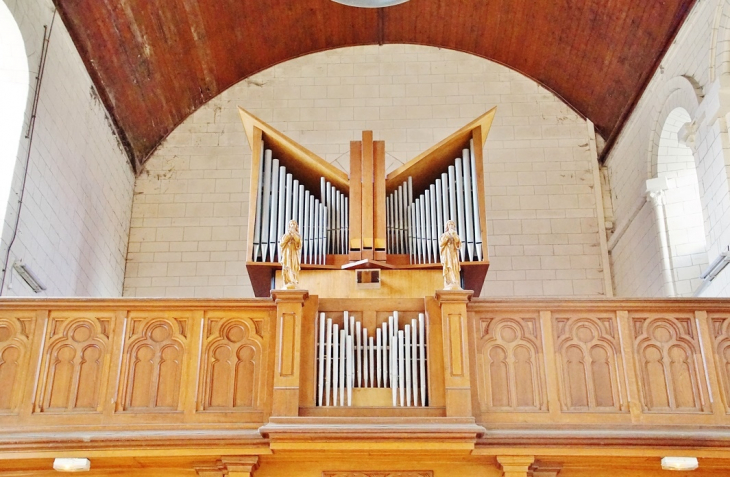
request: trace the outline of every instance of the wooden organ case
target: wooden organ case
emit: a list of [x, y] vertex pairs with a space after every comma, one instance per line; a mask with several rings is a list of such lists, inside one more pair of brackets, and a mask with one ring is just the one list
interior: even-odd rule
[[[374, 141], [372, 131], [363, 131], [362, 140], [350, 143], [350, 176], [239, 107], [244, 127], [252, 149], [252, 163], [249, 205], [247, 267], [255, 295], [266, 298], [274, 286], [275, 270], [279, 269], [277, 243], [290, 219], [297, 220], [303, 240], [301, 288], [320, 291], [320, 285], [335, 279], [332, 271], [365, 268], [419, 273], [389, 274], [390, 285], [401, 280], [424, 282], [439, 288], [441, 265], [439, 261], [438, 241], [448, 219], [455, 220], [461, 240], [462, 287], [480, 293], [489, 265], [488, 259], [482, 149], [497, 108], [492, 109], [423, 153], [386, 175], [384, 141]], [[329, 296], [345, 293], [335, 287]]]
[[[494, 108], [387, 175], [385, 142], [373, 140], [373, 132], [364, 130], [361, 141], [350, 142], [349, 176], [241, 108], [240, 113], [252, 150], [252, 166], [248, 229], [247, 267], [256, 296], [280, 298], [296, 291], [283, 290], [277, 244], [291, 218], [299, 224], [302, 243], [298, 298], [302, 300], [301, 320], [281, 318], [277, 358], [288, 367], [286, 374], [277, 371], [282, 383], [278, 399], [275, 376], [272, 419], [277, 416], [318, 418], [471, 417], [470, 395], [461, 392], [469, 378], [466, 357], [466, 304], [473, 292], [480, 293], [489, 264], [488, 259], [482, 149], [495, 113]], [[459, 252], [464, 290], [444, 292], [438, 241], [449, 219], [455, 221], [463, 244]], [[356, 271], [374, 270], [378, 277], [376, 286], [362, 287], [355, 280]]]

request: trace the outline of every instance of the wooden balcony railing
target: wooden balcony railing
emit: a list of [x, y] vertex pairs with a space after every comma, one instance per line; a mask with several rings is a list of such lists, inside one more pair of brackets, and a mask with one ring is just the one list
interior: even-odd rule
[[[498, 300], [434, 298], [379, 301], [336, 299], [323, 300], [300, 293], [299, 298], [232, 300], [5, 300], [0, 303], [0, 448], [7, 450], [65, 435], [93, 441], [98, 435], [118, 446], [142, 436], [179, 436], [179, 440], [245, 442], [268, 449], [281, 429], [298, 433], [327, 420], [346, 430], [349, 423], [378, 424], [382, 437], [390, 424], [402, 432], [424, 433], [419, 423], [452, 425], [463, 436], [472, 432], [471, 446], [495, 442], [527, 444], [539, 434], [557, 439], [623, 438], [621, 432], [632, 429], [648, 437], [696, 436], [695, 445], [729, 439], [726, 429], [730, 422], [730, 302], [718, 300]], [[320, 310], [332, 314], [345, 309], [376, 318], [399, 305], [404, 313], [426, 313], [428, 324], [430, 406], [423, 408], [325, 408], [315, 406], [314, 320]], [[349, 432], [338, 439], [356, 441], [363, 436]]]
[[[473, 381], [477, 421], [493, 431], [491, 437], [526, 443], [538, 435], [524, 430], [526, 422], [533, 429], [552, 429], [554, 437], [570, 437], [570, 429], [579, 430], [584, 444], [591, 436], [604, 440], [611, 436], [623, 436], [634, 441], [642, 435], [656, 443], [680, 436], [671, 432], [684, 428], [719, 430], [730, 423], [730, 308], [728, 301], [680, 300], [572, 300], [568, 301], [540, 300], [503, 301], [475, 300], [469, 304], [470, 344], [475, 373]], [[704, 439], [729, 438], [710, 431]], [[538, 434], [542, 440], [551, 433]], [[574, 432], [573, 443], [580, 433]]]

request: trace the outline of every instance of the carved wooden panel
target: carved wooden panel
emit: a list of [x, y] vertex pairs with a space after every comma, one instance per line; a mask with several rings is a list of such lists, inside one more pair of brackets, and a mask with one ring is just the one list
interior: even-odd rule
[[633, 326], [635, 352], [642, 397], [642, 403], [645, 411], [670, 411], [699, 412], [704, 411], [703, 393], [704, 387], [700, 380], [704, 373], [700, 355], [700, 349], [694, 315], [688, 314], [684, 315], [678, 314], [670, 315], [653, 314], [649, 315], [631, 315], [631, 322]]
[[263, 315], [226, 313], [207, 313], [205, 322], [203, 359], [201, 365], [201, 392], [203, 397], [201, 401], [201, 409], [226, 411], [239, 410], [249, 410], [261, 407], [261, 389], [264, 377], [264, 339], [262, 329], [265, 323]]
[[103, 390], [108, 374], [110, 337], [112, 331], [113, 315], [100, 313], [58, 313], [50, 316], [43, 356], [43, 363], [36, 402], [36, 412], [100, 412]]
[[344, 471], [336, 472], [326, 471], [322, 473], [322, 477], [433, 477], [433, 471]]
[[621, 371], [623, 367], [618, 338], [618, 329], [615, 315], [593, 316], [565, 316], [559, 315], [554, 317], [555, 342], [558, 359], [559, 383], [561, 391], [561, 406], [563, 410], [576, 411], [618, 411], [623, 410]]
[[479, 337], [477, 343], [477, 374], [480, 403], [483, 411], [546, 411], [547, 403], [544, 368], [542, 356], [541, 330], [538, 316], [512, 315], [514, 316], [481, 316], [477, 318]]
[[730, 412], [730, 315], [722, 315], [712, 314], [707, 317], [710, 319], [711, 332], [714, 339], [715, 351], [715, 358], [717, 369], [726, 407], [726, 412]]
[[22, 379], [26, 376], [30, 349], [30, 343], [35, 323], [34, 315], [23, 315], [11, 313], [2, 313], [0, 317], [0, 414], [12, 414], [16, 411], [21, 399], [24, 388]]
[[118, 403], [118, 410], [145, 412], [160, 410], [171, 411], [180, 410], [182, 383], [185, 375], [184, 360], [188, 345], [191, 321], [189, 313], [148, 314], [136, 312], [129, 315], [126, 332], [120, 388]]

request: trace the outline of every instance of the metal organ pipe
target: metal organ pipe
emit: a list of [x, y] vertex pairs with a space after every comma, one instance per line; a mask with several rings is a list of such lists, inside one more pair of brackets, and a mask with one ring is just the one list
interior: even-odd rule
[[324, 365], [325, 343], [325, 314], [321, 312], [319, 323], [319, 345], [318, 347], [319, 351], [318, 368], [319, 372], [318, 377], [319, 377], [318, 384], [318, 397], [317, 401], [319, 406], [322, 406], [323, 398]]
[[344, 311], [341, 325], [336, 318], [327, 318], [325, 313], [321, 313], [317, 322], [316, 342], [317, 358], [317, 406], [352, 406], [352, 393], [369, 388], [391, 389], [393, 406], [427, 406], [425, 321], [422, 313], [400, 329], [397, 311], [372, 331], [362, 326], [362, 322], [349, 313]]
[[278, 219], [277, 221], [276, 211], [278, 211], [278, 202], [279, 196], [278, 192], [279, 160], [274, 158], [272, 162], [271, 181], [271, 197], [270, 202], [271, 218], [269, 222], [268, 244], [269, 246], [269, 261], [274, 263], [275, 259], [278, 239], [276, 235]]
[[261, 249], [261, 225], [263, 210], [264, 210], [263, 203], [264, 189], [265, 153], [262, 147], [260, 161], [259, 182], [257, 187], [256, 208], [255, 222], [254, 226], [253, 251], [253, 255], [252, 259], [257, 262]]
[[333, 324], [332, 331], [332, 347], [330, 351], [332, 355], [332, 379], [333, 401], [334, 406], [338, 405], [339, 392], [340, 378], [339, 380], [340, 346], [340, 333], [338, 324]]
[[439, 263], [440, 257], [438, 241], [445, 229], [446, 221], [455, 220], [458, 233], [462, 240], [460, 255], [461, 261], [483, 261], [483, 240], [480, 224], [480, 213], [478, 187], [479, 182], [477, 174], [473, 140], [470, 140], [469, 147], [462, 150], [460, 156], [455, 158], [453, 163], [417, 196], [413, 196], [412, 181], [410, 177], [387, 197], [387, 221], [390, 253], [407, 254], [411, 264]]
[[478, 198], [478, 188], [477, 186], [478, 182], [474, 149], [474, 142], [472, 138], [470, 141], [470, 161], [472, 173], [472, 192], [473, 210], [475, 233], [475, 245], [478, 262], [483, 260], [483, 244], [480, 223], [480, 210]]
[[268, 251], [269, 222], [270, 216], [271, 184], [272, 154], [270, 150], [266, 150], [264, 155], [263, 198], [262, 217], [260, 235], [263, 256], [261, 261], [267, 261]]
[[326, 254], [347, 254], [347, 197], [324, 178], [320, 178], [320, 198], [310, 192], [279, 159], [273, 158], [272, 149], [262, 148], [259, 182], [256, 194], [256, 202], [253, 238], [253, 251], [251, 259], [257, 262], [276, 262], [281, 258], [277, 242], [286, 231], [290, 220], [297, 220], [302, 238], [302, 250], [301, 263], [306, 264], [326, 264]]

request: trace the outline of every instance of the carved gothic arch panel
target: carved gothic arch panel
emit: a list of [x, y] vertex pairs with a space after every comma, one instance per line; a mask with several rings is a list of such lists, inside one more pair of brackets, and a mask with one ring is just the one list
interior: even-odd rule
[[509, 317], [490, 317], [486, 316], [476, 317], [480, 334], [477, 344], [477, 377], [479, 398], [483, 411], [522, 411], [531, 412], [547, 410], [547, 403], [544, 367], [541, 342], [541, 330], [538, 316], [526, 316], [517, 315]]

